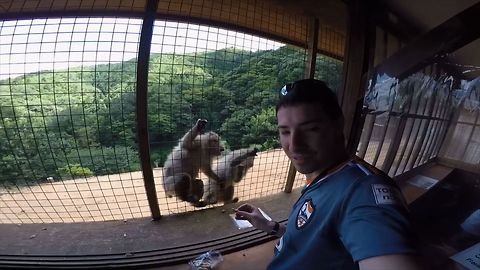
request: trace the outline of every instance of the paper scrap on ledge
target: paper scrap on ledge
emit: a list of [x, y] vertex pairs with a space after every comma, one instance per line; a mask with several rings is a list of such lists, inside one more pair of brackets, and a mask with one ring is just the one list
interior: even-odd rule
[[470, 270], [476, 270], [480, 269], [480, 243], [477, 243], [471, 247], [464, 250], [450, 257], [453, 260]]
[[427, 189], [427, 190], [434, 186], [437, 182], [438, 184], [438, 180], [436, 179], [421, 175], [416, 175], [416, 176], [408, 180], [407, 182], [410, 184], [423, 189]]
[[[238, 229], [243, 229], [248, 228], [253, 226], [249, 221], [245, 220], [239, 220], [235, 219], [235, 213], [231, 214], [230, 215], [230, 216], [234, 222]], [[262, 209], [258, 208], [261, 213], [266, 219], [270, 221], [272, 220]]]

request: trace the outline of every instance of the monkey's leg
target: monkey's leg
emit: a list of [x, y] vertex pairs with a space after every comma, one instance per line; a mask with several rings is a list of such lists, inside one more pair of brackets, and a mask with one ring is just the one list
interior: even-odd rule
[[210, 204], [214, 204], [217, 202], [216, 199], [216, 186], [215, 182], [211, 179], [210, 178], [208, 182], [205, 186], [204, 184], [204, 189], [203, 200], [191, 204], [195, 206], [196, 207], [204, 207]]
[[204, 186], [203, 181], [202, 181], [199, 179], [194, 179], [192, 182], [191, 192], [192, 190], [191, 197], [194, 203], [200, 200], [203, 196], [204, 192]]
[[175, 194], [180, 200], [185, 201], [189, 201], [190, 197], [190, 177], [187, 175], [184, 174], [180, 175], [172, 176], [175, 180], [174, 179], [175, 187]]
[[167, 197], [170, 198], [176, 195], [175, 188], [175, 177], [173, 176], [167, 176], [163, 178], [163, 187]]
[[237, 197], [233, 198], [234, 192], [234, 188], [233, 186], [230, 186], [226, 187], [223, 193], [224, 193], [224, 205], [232, 203], [234, 203], [238, 202], [239, 199]]
[[215, 204], [219, 201], [218, 200], [216, 192], [216, 189], [211, 190], [213, 191], [213, 192], [208, 193], [204, 200], [207, 204]]

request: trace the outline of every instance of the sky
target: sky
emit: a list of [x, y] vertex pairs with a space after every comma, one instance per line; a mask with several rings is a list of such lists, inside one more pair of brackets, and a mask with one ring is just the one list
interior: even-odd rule
[[[0, 80], [42, 70], [59, 70], [82, 65], [86, 66], [109, 63], [116, 63], [134, 58], [137, 56], [142, 21], [138, 19], [118, 18], [51, 18], [45, 19], [0, 21]], [[276, 49], [284, 45], [284, 44], [254, 36], [218, 28], [184, 23], [161, 21], [155, 21], [151, 50], [152, 53], [187, 53], [221, 49], [231, 47], [252, 51]]]

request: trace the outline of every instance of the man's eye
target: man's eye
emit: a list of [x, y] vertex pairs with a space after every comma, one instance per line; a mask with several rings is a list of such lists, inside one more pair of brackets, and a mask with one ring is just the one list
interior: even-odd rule
[[280, 133], [282, 135], [286, 135], [290, 134], [290, 131], [285, 130], [281, 130]]
[[303, 132], [315, 132], [320, 130], [320, 127], [318, 126], [307, 126], [302, 128]]

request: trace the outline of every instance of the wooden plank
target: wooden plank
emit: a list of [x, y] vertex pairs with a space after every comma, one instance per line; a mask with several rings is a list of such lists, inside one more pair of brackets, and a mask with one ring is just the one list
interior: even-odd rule
[[391, 56], [376, 68], [380, 74], [385, 73], [392, 77], [401, 78], [412, 73], [425, 66], [436, 56], [452, 52], [475, 40], [480, 37], [480, 27], [472, 27], [478, 24], [478, 14], [480, 14], [480, 2], [452, 17], [430, 31], [413, 40], [399, 51]]
[[438, 157], [435, 159], [439, 162], [438, 163], [443, 165], [461, 169], [467, 171], [478, 174], [480, 174], [480, 164], [474, 164], [466, 163], [462, 161], [450, 159], [448, 158]]
[[414, 201], [426, 193], [428, 189], [417, 187], [407, 181], [418, 175], [424, 176], [438, 180], [437, 185], [447, 177], [454, 169], [454, 168], [434, 163], [428, 163], [422, 166], [421, 166], [395, 178], [408, 204], [412, 203]]

